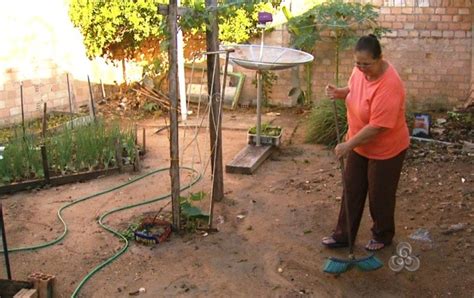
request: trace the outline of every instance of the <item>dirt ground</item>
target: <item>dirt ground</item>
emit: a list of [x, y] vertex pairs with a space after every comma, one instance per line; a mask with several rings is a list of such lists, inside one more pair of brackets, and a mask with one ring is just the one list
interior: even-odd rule
[[[284, 127], [283, 144], [253, 175], [224, 174], [225, 199], [215, 205], [215, 224], [219, 231], [208, 235], [200, 233], [182, 235], [172, 234], [170, 240], [155, 247], [148, 247], [132, 242], [127, 252], [92, 277], [81, 290], [79, 297], [128, 297], [133, 294], [142, 297], [183, 296], [242, 297], [474, 297], [473, 209], [474, 171], [472, 156], [452, 156], [439, 159], [429, 149], [422, 154], [411, 149], [403, 171], [398, 193], [395, 243], [376, 254], [384, 263], [384, 267], [374, 272], [362, 272], [354, 269], [337, 277], [321, 272], [325, 261], [330, 256], [347, 257], [347, 249], [329, 250], [320, 245], [321, 238], [331, 233], [340, 206], [341, 184], [336, 161], [331, 151], [322, 146], [304, 143], [305, 115], [297, 110], [282, 110], [280, 115], [268, 114], [266, 120]], [[99, 215], [114, 208], [166, 194], [170, 188], [169, 172], [165, 171], [119, 190], [75, 205], [62, 213], [70, 231], [60, 244], [33, 251], [10, 254], [14, 280], [25, 280], [30, 273], [39, 271], [57, 276], [56, 291], [59, 297], [69, 297], [85, 275], [124, 245], [118, 239], [97, 225]], [[25, 246], [52, 240], [61, 234], [63, 229], [56, 216], [57, 210], [66, 203], [125, 182], [138, 173], [126, 173], [85, 182], [36, 191], [30, 191], [2, 197], [5, 213], [6, 229], [10, 248]], [[252, 112], [226, 112], [224, 119], [223, 142], [224, 164], [228, 163], [246, 144], [246, 129], [256, 122]], [[142, 173], [169, 165], [169, 145], [166, 131], [154, 133], [163, 120], [154, 121], [149, 119], [140, 123], [147, 128], [147, 153], [143, 161]], [[419, 271], [394, 273], [387, 264], [391, 256], [395, 255], [397, 242], [409, 242], [421, 263]], [[166, 201], [155, 203], [117, 213], [107, 218], [106, 223], [121, 231], [138, 216], [147, 212], [156, 212]], [[356, 244], [356, 256], [366, 256], [363, 247], [370, 238], [370, 218], [366, 209]], [[185, 154], [184, 164], [194, 165], [200, 172], [207, 162], [193, 157], [193, 144]], [[209, 191], [209, 168], [204, 178], [189, 191]], [[418, 231], [429, 231], [431, 241], [412, 240], [409, 236]], [[204, 129], [199, 135], [201, 155], [205, 155], [207, 133]], [[183, 183], [190, 180], [189, 173], [182, 171]], [[191, 140], [192, 132], [189, 128], [186, 139]], [[136, 292], [143, 287], [145, 292]], [[0, 264], [3, 270], [3, 257]]]

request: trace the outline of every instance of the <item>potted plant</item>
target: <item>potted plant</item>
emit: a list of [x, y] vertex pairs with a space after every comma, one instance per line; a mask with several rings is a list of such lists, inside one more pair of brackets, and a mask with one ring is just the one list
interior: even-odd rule
[[[268, 145], [277, 146], [277, 147], [281, 144], [282, 128], [278, 126], [272, 126], [268, 123], [263, 123], [261, 126], [260, 141], [262, 145]], [[254, 126], [249, 129], [247, 134], [248, 144], [256, 145], [256, 127]]]

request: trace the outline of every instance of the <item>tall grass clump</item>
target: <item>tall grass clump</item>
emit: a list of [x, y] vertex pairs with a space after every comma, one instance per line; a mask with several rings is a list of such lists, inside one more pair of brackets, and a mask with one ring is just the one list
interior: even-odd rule
[[24, 179], [44, 178], [44, 172], [42, 166], [42, 161], [39, 147], [36, 145], [38, 140], [33, 134], [27, 134], [17, 133], [9, 140], [8, 144], [5, 148], [2, 159], [0, 159], [0, 180], [4, 183], [9, 183]]
[[[307, 142], [333, 146], [337, 143], [337, 137], [334, 119], [334, 110], [332, 101], [328, 99], [322, 99], [316, 103], [311, 112], [308, 119], [306, 139]], [[341, 137], [345, 135], [347, 128], [346, 108], [343, 100], [335, 100], [336, 104], [338, 117], [338, 121]]]

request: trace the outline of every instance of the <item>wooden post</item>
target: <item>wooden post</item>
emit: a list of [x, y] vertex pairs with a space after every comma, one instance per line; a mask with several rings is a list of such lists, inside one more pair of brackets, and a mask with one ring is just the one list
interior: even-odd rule
[[173, 224], [175, 229], [180, 230], [181, 226], [180, 219], [180, 202], [179, 204], [180, 186], [179, 159], [178, 126], [178, 114], [177, 110], [178, 102], [178, 87], [177, 64], [177, 0], [169, 0], [168, 23], [170, 35], [169, 46], [169, 75], [168, 79], [169, 83], [169, 96], [171, 103], [171, 107], [169, 111], [170, 117], [170, 158], [171, 194], [172, 202]]
[[102, 94], [102, 100], [105, 100], [106, 96], [104, 85], [102, 81], [102, 79], [100, 79], [101, 88]]
[[45, 183], [48, 184], [50, 184], [50, 179], [49, 166], [48, 161], [46, 148], [44, 144], [43, 143], [40, 147], [41, 150], [42, 162], [44, 174]]
[[69, 74], [70, 73], [66, 73], [67, 84], [68, 96], [69, 104], [70, 118], [71, 124], [71, 128], [73, 128], [73, 116], [72, 99], [70, 87]]
[[142, 151], [144, 155], [146, 152], [146, 130], [144, 126], [142, 129]]
[[[209, 94], [211, 99], [210, 115], [209, 119], [211, 155], [212, 185], [210, 200], [210, 214], [209, 227], [212, 228], [213, 211], [214, 201], [221, 201], [223, 198], [224, 187], [223, 182], [222, 145], [222, 133], [220, 128], [222, 109], [221, 98], [220, 75], [219, 54], [207, 55], [207, 78]], [[206, 32], [207, 52], [214, 52], [219, 50], [218, 32], [217, 5], [217, 0], [205, 0], [207, 10], [210, 10], [210, 23]]]
[[45, 102], [43, 106], [43, 111], [42, 128], [42, 133], [43, 143], [46, 136], [47, 128], [47, 103]]
[[45, 143], [47, 128], [47, 104], [45, 101], [43, 110], [42, 129], [42, 133], [43, 143], [40, 147], [41, 151], [42, 161], [44, 176], [46, 184], [50, 184], [50, 179], [49, 166], [47, 156], [47, 152], [46, 148]]
[[5, 258], [5, 265], [7, 273], [7, 277], [10, 281], [12, 279], [10, 265], [9, 259], [9, 255], [7, 241], [5, 227], [3, 216], [3, 213], [2, 204], [0, 201], [0, 225], [1, 233], [4, 258]]
[[23, 138], [24, 137], [25, 137], [26, 132], [25, 131], [25, 125], [24, 108], [24, 104], [23, 87], [23, 83], [21, 80], [20, 85], [20, 91], [21, 107], [22, 125]]
[[87, 77], [89, 90], [90, 96], [91, 114], [93, 118], [94, 122], [96, 119], [96, 115], [94, 101], [92, 88], [89, 75]]
[[123, 157], [122, 152], [123, 148], [119, 138], [117, 138], [115, 142], [115, 154], [117, 165], [120, 174], [123, 170], [123, 166], [122, 157]]

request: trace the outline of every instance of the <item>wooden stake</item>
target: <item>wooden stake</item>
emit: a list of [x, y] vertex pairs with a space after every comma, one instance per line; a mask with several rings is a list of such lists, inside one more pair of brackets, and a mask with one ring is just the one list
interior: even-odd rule
[[43, 109], [42, 129], [42, 133], [43, 143], [40, 147], [41, 151], [42, 162], [45, 181], [46, 184], [50, 184], [50, 178], [49, 167], [46, 148], [45, 143], [47, 128], [47, 104], [45, 101]]
[[91, 113], [91, 117], [92, 115], [94, 122], [96, 119], [96, 115], [94, 101], [92, 88], [89, 75], [87, 77], [89, 90], [90, 96]]
[[146, 152], [146, 130], [143, 126], [142, 131], [142, 149], [144, 155]]
[[122, 173], [123, 169], [122, 154], [122, 149], [123, 151], [122, 145], [119, 138], [117, 138], [115, 142], [115, 154], [117, 166], [119, 170], [119, 173]]
[[44, 174], [45, 183], [48, 184], [50, 184], [50, 177], [48, 161], [46, 148], [44, 144], [43, 144], [40, 146], [41, 150], [42, 162]]
[[25, 129], [25, 123], [24, 108], [24, 104], [23, 87], [23, 82], [20, 82], [20, 92], [21, 106], [22, 124], [23, 137], [25, 137], [26, 132]]
[[[222, 108], [221, 101], [220, 73], [219, 58], [217, 53], [207, 56], [207, 78], [209, 94], [211, 97], [211, 102], [209, 122], [210, 133], [212, 184], [211, 194], [209, 227], [212, 227], [214, 201], [221, 201], [223, 198], [224, 187], [223, 182], [222, 145], [222, 134], [220, 128]], [[207, 52], [214, 52], [219, 50], [217, 14], [216, 8], [217, 4], [217, 0], [205, 0], [206, 8], [211, 8], [210, 17], [210, 23], [206, 32]]]
[[42, 131], [43, 143], [46, 136], [47, 128], [47, 103], [45, 102], [43, 106], [43, 112], [42, 127]]
[[102, 94], [102, 100], [105, 100], [106, 96], [104, 85], [102, 81], [102, 79], [100, 79], [101, 88]]
[[177, 109], [178, 105], [178, 87], [177, 64], [177, 0], [170, 0], [168, 8], [168, 23], [170, 35], [169, 46], [169, 95], [171, 103], [171, 107], [169, 112], [170, 116], [170, 160], [171, 192], [173, 220], [173, 225], [176, 230], [180, 230], [181, 226], [180, 219], [180, 202], [179, 204], [180, 186], [179, 159], [178, 123], [178, 113]]
[[10, 281], [12, 278], [10, 266], [8, 248], [6, 234], [4, 221], [3, 216], [3, 211], [2, 204], [0, 201], [0, 225], [2, 240], [3, 252], [5, 260], [5, 265], [7, 273], [7, 277]]
[[71, 128], [73, 128], [73, 115], [72, 100], [70, 86], [69, 77], [69, 73], [66, 73], [67, 84], [68, 96], [69, 104], [70, 118], [71, 124]]

